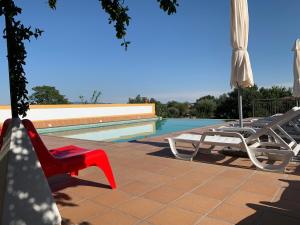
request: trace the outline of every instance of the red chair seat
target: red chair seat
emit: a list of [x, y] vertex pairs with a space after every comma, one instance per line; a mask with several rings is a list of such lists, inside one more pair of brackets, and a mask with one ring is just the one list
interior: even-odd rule
[[[94, 150], [87, 149], [72, 145], [68, 145], [70, 146], [59, 147], [61, 148], [51, 149], [50, 151], [52, 155], [56, 158], [63, 159], [61, 158], [66, 158], [80, 155], [85, 154], [89, 152], [94, 151]], [[98, 151], [102, 151], [104, 150], [100, 150]]]
[[114, 178], [108, 158], [105, 152], [101, 149], [91, 150], [72, 145], [62, 147], [50, 150], [47, 149], [39, 135], [30, 120], [24, 119], [22, 122], [27, 131], [45, 174], [47, 177], [58, 174], [65, 173], [69, 173], [72, 175], [78, 175], [78, 171], [85, 168], [92, 166], [97, 166], [103, 171], [107, 178], [109, 182], [112, 189], [116, 188], [116, 186]]

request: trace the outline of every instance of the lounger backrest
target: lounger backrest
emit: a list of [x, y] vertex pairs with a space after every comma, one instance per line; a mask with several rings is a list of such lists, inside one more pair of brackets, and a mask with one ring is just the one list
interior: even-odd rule
[[11, 121], [11, 119], [7, 119], [7, 121], [6, 119], [2, 126], [0, 134], [0, 150], [1, 150], [5, 135]]
[[29, 137], [36, 152], [40, 162], [42, 166], [48, 165], [56, 162], [56, 160], [51, 154], [47, 148], [44, 144], [38, 133], [35, 128], [31, 121], [27, 119], [23, 119], [22, 122], [27, 131]]
[[284, 114], [280, 116], [275, 117], [274, 121], [273, 121], [266, 126], [269, 127], [273, 127], [277, 125], [282, 125], [292, 120], [300, 115], [300, 107], [296, 107], [292, 108], [292, 109], [288, 111]]
[[300, 107], [294, 107], [281, 116], [276, 117], [276, 119], [270, 123], [265, 125], [264, 127], [259, 130], [254, 134], [248, 137], [247, 140], [251, 140], [266, 134], [266, 131], [269, 129], [276, 129], [277, 126], [280, 126], [290, 121], [300, 115]]

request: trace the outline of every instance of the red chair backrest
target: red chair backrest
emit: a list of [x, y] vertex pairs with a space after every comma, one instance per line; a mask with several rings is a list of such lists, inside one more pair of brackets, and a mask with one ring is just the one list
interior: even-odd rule
[[33, 146], [36, 152], [40, 162], [42, 166], [43, 167], [47, 165], [54, 165], [52, 164], [56, 162], [56, 160], [51, 154], [47, 148], [44, 144], [38, 133], [35, 128], [33, 124], [30, 120], [26, 119], [25, 118], [22, 122], [27, 131], [28, 135], [31, 140]]
[[0, 136], [0, 150], [1, 150], [5, 135], [6, 132], [8, 128], [11, 121], [11, 119], [6, 119], [3, 124], [1, 129]]

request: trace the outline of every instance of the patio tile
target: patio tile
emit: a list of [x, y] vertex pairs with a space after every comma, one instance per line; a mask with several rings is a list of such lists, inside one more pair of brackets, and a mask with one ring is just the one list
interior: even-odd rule
[[280, 178], [281, 185], [282, 187], [286, 187], [294, 189], [300, 190], [300, 176], [290, 176], [290, 174], [287, 178], [281, 179]]
[[129, 166], [132, 168], [143, 170], [151, 172], [156, 172], [166, 168], [166, 166], [162, 164], [157, 162], [149, 161], [144, 157], [135, 162], [131, 165]]
[[193, 194], [187, 194], [185, 195], [174, 202], [170, 203], [173, 205], [177, 207], [197, 213], [202, 214], [206, 213], [213, 208], [215, 208], [221, 201], [211, 198], [203, 196], [201, 196]]
[[165, 204], [170, 202], [176, 199], [184, 193], [175, 189], [163, 186], [161, 187], [159, 187], [143, 195], [143, 197], [149, 199]]
[[207, 183], [194, 190], [192, 193], [199, 195], [205, 196], [217, 199], [222, 200], [227, 196], [234, 192], [234, 188], [230, 187], [219, 186], [209, 182], [210, 183]]
[[85, 221], [89, 218], [95, 215], [98, 215], [108, 211], [109, 209], [104, 206], [94, 203], [88, 200], [87, 200], [80, 202], [80, 204], [79, 205], [75, 207], [71, 207], [63, 210], [62, 212], [61, 210], [61, 216], [65, 219], [70, 219], [72, 222], [77, 223], [84, 221]]
[[108, 192], [107, 192], [104, 194], [98, 195], [98, 196], [91, 199], [90, 200], [97, 203], [107, 206], [111, 207], [115, 207], [115, 206], [127, 201], [132, 198], [132, 196], [124, 192], [117, 190], [112, 190]]
[[261, 182], [273, 182], [277, 183], [278, 182], [280, 183], [279, 179], [284, 179], [285, 175], [285, 174], [280, 173], [276, 173], [261, 171], [256, 171], [255, 174], [252, 175], [250, 179], [253, 180]]
[[152, 173], [148, 172], [149, 173], [146, 173], [144, 177], [141, 177], [141, 180], [142, 178], [144, 182], [152, 184], [162, 184], [170, 181], [174, 178], [168, 177], [170, 176], [161, 175], [156, 173]]
[[218, 176], [229, 178], [238, 179], [245, 179], [251, 175], [254, 172], [250, 170], [240, 169], [234, 168], [236, 169], [228, 169], [219, 174]]
[[255, 224], [255, 222], [258, 218], [261, 213], [251, 208], [236, 206], [229, 204], [223, 203], [210, 213], [208, 216], [214, 218], [221, 220], [223, 220], [227, 222], [235, 224], [239, 223], [243, 224]]
[[213, 186], [228, 187], [234, 188], [243, 183], [244, 181], [243, 179], [233, 178], [229, 178], [225, 176], [216, 176], [211, 180], [206, 184], [208, 184], [209, 183], [215, 185]]
[[172, 188], [178, 190], [188, 192], [186, 191], [190, 191], [198, 186], [205, 181], [201, 180], [197, 180], [191, 179], [188, 177], [182, 176], [184, 177], [179, 177], [173, 180], [172, 180], [164, 185], [164, 186]]
[[270, 209], [277, 209], [283, 214], [294, 216], [300, 218], [299, 209], [300, 211], [300, 202], [298, 202], [299, 196], [296, 197], [296, 199], [293, 198], [294, 194], [289, 194], [287, 193], [291, 191], [287, 188], [282, 188], [276, 197], [271, 201], [263, 201], [264, 206]]
[[[292, 165], [295, 170], [283, 174], [266, 172], [250, 169], [243, 169], [251, 166], [248, 159], [228, 157], [215, 152], [210, 155], [200, 154], [196, 161], [190, 162], [175, 159], [168, 152], [160, 157], [157, 153], [169, 145], [160, 137], [145, 140], [145, 143], [107, 143], [51, 137], [45, 141], [54, 147], [73, 144], [89, 148], [104, 148], [109, 156], [117, 184], [117, 190], [111, 190], [102, 171], [95, 167], [80, 171], [79, 177], [71, 177], [64, 175], [49, 179], [50, 186], [57, 190], [53, 194], [63, 217], [67, 218], [74, 224], [85, 221], [93, 225], [102, 224], [113, 224], [158, 225], [162, 224], [171, 225], [177, 225], [202, 224], [206, 225], [259, 224], [265, 225], [290, 224], [296, 224], [300, 218], [300, 174], [299, 169]], [[204, 130], [200, 128], [193, 131], [200, 133]], [[156, 146], [152, 146], [150, 142], [155, 142]]]
[[147, 221], [156, 225], [191, 225], [195, 223], [200, 217], [202, 215], [188, 211], [174, 207], [167, 207], [162, 210], [154, 215], [147, 219]]
[[84, 199], [80, 197], [75, 195], [74, 193], [60, 191], [52, 193], [54, 199], [56, 203], [59, 210], [63, 210], [66, 208], [72, 208], [76, 206], [78, 206], [78, 202], [83, 200]]
[[[103, 178], [101, 178], [106, 176], [104, 175], [103, 171], [98, 168], [93, 169], [95, 170], [85, 171], [85, 173], [81, 173], [81, 171], [79, 172], [79, 176], [81, 179], [90, 180], [103, 180]], [[92, 168], [94, 167], [89, 167]]]
[[115, 181], [118, 189], [119, 188], [120, 188], [132, 182], [136, 181], [137, 180], [132, 177], [124, 176], [118, 176], [120, 177], [115, 177]]
[[300, 189], [284, 188], [286, 189], [282, 189], [281, 196], [280, 200], [285, 200], [293, 202], [298, 203], [300, 204]]
[[119, 172], [117, 175], [117, 177], [124, 177], [124, 176], [129, 178], [136, 179], [136, 180], [139, 179], [144, 178], [150, 173], [148, 172], [140, 169], [132, 168], [128, 168], [124, 170]]
[[[184, 170], [186, 169], [179, 168], [170, 167], [163, 169], [159, 171], [157, 171], [157, 173], [163, 175], [173, 177], [177, 177], [183, 175], [189, 171]], [[187, 169], [190, 170], [191, 170], [191, 168]]]
[[79, 171], [79, 177], [81, 177], [88, 174], [95, 172], [97, 173], [98, 171], [102, 176], [104, 175], [102, 171], [102, 170], [97, 167], [93, 166], [94, 167], [89, 167]]
[[111, 186], [99, 184], [95, 182], [90, 185], [96, 185], [94, 186], [88, 186], [82, 185], [72, 186], [69, 188], [68, 189], [73, 193], [78, 196], [82, 198], [91, 198], [106, 192], [110, 190], [111, 190], [110, 187]]
[[268, 196], [273, 197], [281, 187], [280, 186], [273, 183], [259, 182], [251, 180], [249, 180], [240, 187], [240, 191], [241, 190], [253, 193], [260, 194]]
[[255, 204], [261, 204], [262, 201], [270, 201], [272, 198], [268, 196], [258, 194], [244, 191], [237, 191], [228, 199], [224, 202], [234, 205], [241, 206], [245, 206], [250, 203]]
[[149, 191], [157, 186], [158, 185], [152, 184], [151, 184], [139, 181], [133, 181], [119, 188], [121, 190], [129, 194], [136, 195], [140, 195], [148, 191]]
[[148, 216], [149, 216], [159, 210], [163, 205], [157, 202], [150, 200], [142, 198], [136, 198], [124, 203], [117, 207], [120, 210], [126, 213], [139, 218], [142, 219]]
[[260, 224], [275, 225], [298, 225], [299, 223], [299, 218], [292, 217], [288, 216], [285, 216], [280, 213], [270, 212], [265, 212], [260, 219]]
[[216, 175], [219, 171], [214, 172], [210, 171], [206, 171], [205, 169], [207, 168], [200, 168], [202, 167], [195, 169], [189, 172], [184, 175], [185, 177], [189, 177], [189, 179], [204, 181], [208, 180], [209, 179], [210, 179]]
[[146, 221], [141, 221], [141, 222], [134, 225], [138, 225], [155, 225]]
[[198, 223], [196, 224], [199, 225], [233, 225], [233, 224], [222, 220], [218, 220], [213, 218], [207, 217], [206, 217], [203, 219]]
[[300, 177], [299, 174], [300, 176], [299, 172], [298, 174], [290, 174], [287, 176], [284, 177], [289, 180], [293, 180], [300, 181]]
[[235, 160], [231, 160], [229, 164], [228, 165], [232, 167], [236, 167], [243, 168], [255, 171], [256, 168], [251, 161], [247, 158], [235, 158]]
[[300, 215], [299, 212], [300, 208], [300, 204], [295, 202], [285, 200], [281, 200], [278, 202], [273, 203], [263, 202], [266, 204], [263, 204], [272, 207], [276, 207], [280, 209], [281, 209], [283, 214], [292, 215], [290, 216], [298, 217], [298, 219], [300, 219]]
[[124, 213], [116, 210], [112, 210], [99, 216], [94, 217], [88, 221], [91, 225], [132, 225], [137, 223], [139, 219]]

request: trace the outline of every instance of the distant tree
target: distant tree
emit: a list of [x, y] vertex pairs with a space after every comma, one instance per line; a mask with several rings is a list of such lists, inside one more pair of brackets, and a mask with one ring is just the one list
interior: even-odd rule
[[174, 107], [168, 107], [167, 109], [167, 113], [169, 114], [167, 114], [169, 118], [179, 118], [180, 116], [180, 112], [178, 108]]
[[[156, 104], [156, 111], [158, 116], [170, 118], [180, 118], [193, 116], [199, 118], [213, 118], [234, 119], [238, 118], [238, 93], [236, 88], [230, 92], [222, 94], [218, 97], [208, 95], [201, 97], [193, 104], [186, 102], [169, 101], [168, 103], [164, 104], [152, 98], [149, 101], [149, 98], [138, 95], [134, 98], [129, 98], [129, 103], [143, 103], [150, 102]], [[275, 86], [268, 88], [260, 87], [259, 89], [256, 85], [250, 88], [242, 89], [243, 101], [243, 118], [252, 117], [253, 113], [253, 105], [255, 101], [262, 99], [275, 99], [290, 98], [292, 94], [291, 88]], [[255, 107], [255, 115], [258, 116], [270, 115], [271, 111], [263, 105], [259, 105]], [[289, 104], [285, 104], [285, 101], [276, 102], [277, 111], [283, 111], [290, 106]]]
[[87, 100], [83, 97], [85, 96], [80, 95], [79, 97], [81, 105], [82, 104], [87, 104]]
[[[226, 94], [221, 95], [217, 100], [217, 106], [215, 114], [216, 118], [233, 119], [238, 118], [238, 93], [237, 89], [234, 89], [234, 90]], [[244, 118], [253, 116], [252, 115], [252, 108], [253, 102], [255, 99], [259, 99], [261, 95], [260, 94], [258, 90], [258, 88], [255, 84], [255, 86], [250, 88], [242, 89], [243, 103], [243, 116]]]
[[81, 104], [99, 104], [100, 102], [100, 100], [99, 99], [102, 94], [102, 92], [100, 91], [94, 90], [92, 95], [89, 101], [85, 99], [85, 97], [81, 95], [80, 97], [79, 95], [79, 97]]
[[192, 109], [193, 115], [199, 118], [213, 118], [215, 117], [215, 113], [217, 106], [216, 98], [213, 96], [208, 95], [200, 98], [196, 100], [196, 103], [194, 104]]
[[90, 100], [90, 103], [94, 104], [98, 104], [99, 103], [99, 99], [102, 93], [101, 91], [97, 91], [95, 89]]
[[[168, 117], [188, 117], [190, 114], [190, 103], [186, 102], [183, 102], [171, 101], [167, 103], [168, 113]], [[174, 109], [176, 109], [176, 114], [174, 110]], [[172, 110], [169, 110], [170, 109]]]
[[153, 98], [144, 97], [139, 94], [134, 98], [129, 98], [128, 102], [129, 104], [148, 103], [155, 103], [156, 115], [162, 117], [174, 118], [187, 117], [190, 115], [190, 108], [191, 104], [187, 102], [182, 103], [180, 102], [175, 101], [171, 101], [166, 104], [164, 104], [157, 100]]
[[162, 117], [164, 118], [168, 116], [167, 109], [167, 108], [166, 104], [160, 103], [162, 102], [155, 100], [157, 99], [151, 98], [149, 102], [152, 103], [156, 104], [155, 105], [155, 109], [156, 113], [157, 116]]
[[150, 98], [150, 101], [148, 97], [143, 97], [139, 94], [134, 98], [129, 98], [128, 103], [131, 104], [147, 103], [151, 103], [155, 104], [155, 107], [156, 115], [160, 117], [167, 117], [168, 115], [167, 108], [166, 104], [164, 104], [157, 100], [153, 98]]
[[211, 95], [208, 95], [201, 97], [197, 100], [195, 101], [206, 100], [206, 99], [209, 100], [214, 100], [215, 102], [216, 98], [216, 97]]
[[288, 109], [286, 108], [292, 107], [293, 103], [289, 101], [283, 100], [278, 101], [278, 99], [283, 99], [283, 98], [287, 99], [292, 97], [292, 89], [290, 88], [282, 87], [278, 86], [274, 86], [270, 88], [266, 88], [262, 87], [259, 89], [261, 102], [260, 100], [254, 100], [253, 104], [255, 105], [255, 116], [264, 116], [271, 115], [278, 112], [284, 112]]
[[129, 98], [128, 103], [131, 104], [147, 103], [149, 103], [149, 101], [148, 97], [143, 97], [139, 94], [134, 98]]
[[267, 88], [261, 87], [259, 90], [261, 96], [260, 97], [264, 99], [281, 98], [285, 97], [289, 97], [292, 96], [292, 90], [293, 89], [284, 87], [276, 86], [272, 86], [271, 88]]
[[60, 93], [56, 88], [52, 86], [48, 86], [44, 85], [45, 86], [37, 86], [32, 88], [33, 92], [34, 91], [32, 95], [29, 98], [31, 104], [69, 104], [69, 102], [67, 98], [65, 98], [65, 96], [60, 94]]
[[[269, 88], [265, 88], [263, 87], [259, 88], [255, 85], [256, 86], [250, 88], [242, 89], [243, 103], [243, 118], [252, 117], [253, 105], [255, 101], [262, 99], [278, 99], [292, 96], [291, 88], [282, 87], [276, 86]], [[238, 94], [236, 88], [234, 90], [226, 94], [221, 95], [217, 100], [217, 106], [215, 114], [217, 118], [225, 118], [229, 119], [238, 118], [238, 110], [237, 105], [238, 99]], [[265, 115], [272, 112], [265, 112], [269, 110], [264, 105], [260, 105], [255, 109], [257, 116], [261, 115]], [[278, 103], [277, 107], [281, 107], [282, 103]]]

